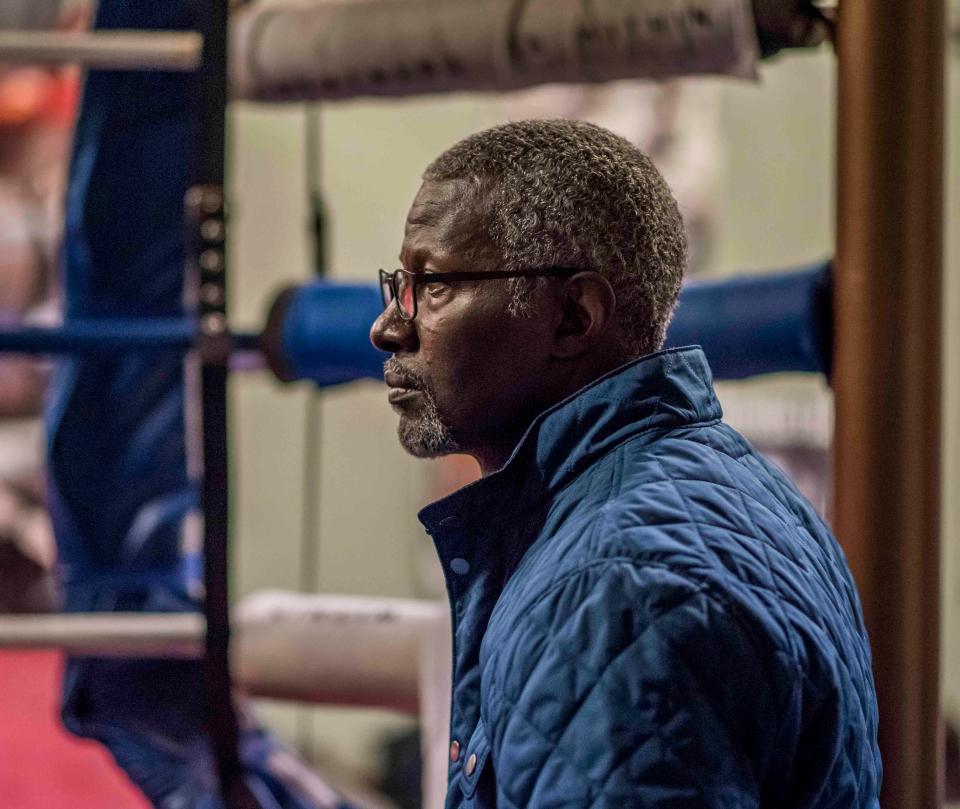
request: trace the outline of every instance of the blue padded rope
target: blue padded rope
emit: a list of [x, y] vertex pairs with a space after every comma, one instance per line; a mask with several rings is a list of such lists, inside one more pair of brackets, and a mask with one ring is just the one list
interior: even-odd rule
[[196, 320], [185, 318], [98, 318], [94, 319], [74, 319], [59, 327], [51, 328], [25, 327], [0, 327], [0, 352], [44, 354], [112, 353], [135, 350], [173, 350], [183, 352], [193, 347], [197, 329]]
[[[832, 329], [830, 265], [822, 263], [798, 270], [694, 282], [685, 287], [667, 337], [666, 347], [702, 344], [716, 379], [738, 379], [761, 374], [792, 371], [830, 374]], [[363, 378], [381, 378], [384, 354], [370, 345], [367, 331], [382, 309], [379, 293], [374, 284], [353, 284], [318, 280], [283, 291], [274, 302], [263, 334], [231, 333], [232, 350], [263, 351], [276, 374], [285, 381], [308, 379], [321, 387]], [[151, 350], [188, 350], [196, 345], [199, 324], [194, 318], [75, 318], [58, 328], [0, 327], [0, 352], [80, 354]]]
[[261, 340], [261, 347], [272, 370], [283, 381], [310, 380], [321, 387], [363, 378], [382, 379], [383, 363], [387, 355], [373, 347], [369, 339], [369, 329], [384, 308], [376, 285], [339, 283], [318, 279], [301, 286], [290, 287], [279, 294], [271, 308]]
[[682, 291], [674, 319], [668, 330], [666, 348], [697, 343], [703, 347], [715, 378], [732, 380], [763, 374], [793, 371], [831, 374], [832, 288], [829, 263], [820, 263], [796, 270], [689, 283]]
[[[739, 379], [762, 374], [793, 371], [828, 374], [831, 366], [832, 307], [829, 264], [823, 263], [796, 270], [690, 283], [683, 288], [676, 313], [668, 331], [666, 347], [702, 344], [716, 379]], [[320, 280], [282, 291], [272, 307], [261, 342], [269, 364], [282, 381], [310, 380], [322, 387], [362, 377], [381, 379], [384, 354], [369, 344], [368, 329], [384, 307], [375, 284], [336, 284]]]

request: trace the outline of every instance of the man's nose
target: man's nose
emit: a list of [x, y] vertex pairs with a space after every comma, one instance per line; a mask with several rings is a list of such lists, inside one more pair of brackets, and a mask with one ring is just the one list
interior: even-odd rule
[[396, 353], [407, 352], [416, 350], [417, 344], [417, 338], [416, 329], [412, 321], [404, 321], [400, 316], [395, 303], [391, 303], [377, 319], [373, 324], [370, 331], [370, 340], [376, 348], [389, 353]]

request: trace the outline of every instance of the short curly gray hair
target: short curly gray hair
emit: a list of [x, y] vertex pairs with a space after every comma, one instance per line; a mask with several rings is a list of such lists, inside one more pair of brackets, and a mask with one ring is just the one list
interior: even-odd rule
[[[479, 225], [498, 254], [498, 265], [507, 269], [555, 266], [569, 266], [597, 270], [608, 278], [617, 296], [617, 323], [625, 346], [636, 356], [658, 350], [664, 342], [667, 326], [676, 303], [686, 259], [686, 243], [682, 219], [672, 193], [651, 161], [632, 143], [596, 125], [574, 120], [533, 120], [505, 124], [471, 135], [444, 152], [423, 172], [425, 181], [468, 180], [477, 191]], [[537, 280], [516, 278], [511, 312], [528, 314]]]

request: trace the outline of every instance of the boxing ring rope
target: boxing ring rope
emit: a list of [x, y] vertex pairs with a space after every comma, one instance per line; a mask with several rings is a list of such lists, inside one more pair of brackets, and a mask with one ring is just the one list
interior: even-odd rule
[[236, 98], [277, 101], [355, 98], [359, 96], [406, 96], [459, 91], [503, 91], [550, 82], [598, 82], [637, 77], [651, 78], [710, 73], [753, 78], [756, 69], [757, 47], [750, 6], [740, 0], [674, 0], [667, 2], [584, 3], [579, 0], [394, 0], [385, 3], [350, 0], [307, 3], [289, 1], [243, 7], [231, 21], [230, 89]]
[[[446, 777], [451, 647], [450, 618], [447, 602], [261, 591], [245, 598], [233, 609], [233, 637], [230, 656], [232, 680], [244, 695], [319, 704], [365, 706], [413, 714], [420, 716], [425, 808], [439, 809]], [[0, 648], [56, 648], [73, 656], [203, 659], [205, 620], [199, 613], [161, 614], [129, 613], [0, 616]]]
[[838, 27], [837, 234], [833, 383], [836, 407], [834, 524], [858, 584], [873, 652], [880, 716], [879, 736], [884, 765], [882, 805], [907, 809], [932, 809], [941, 806], [943, 741], [939, 702], [939, 561], [944, 119], [945, 3], [941, 0], [894, 3], [882, 0], [840, 3]]
[[198, 613], [162, 614], [105, 612], [84, 614], [70, 613], [43, 615], [0, 615], [0, 648], [56, 648], [68, 654], [80, 656], [166, 657], [200, 658], [203, 654], [204, 618]]
[[106, 31], [89, 33], [42, 31], [0, 31], [0, 62], [43, 64], [77, 63], [93, 69], [193, 71], [199, 68], [203, 43], [201, 35], [195, 32], [129, 31]]
[[[641, 76], [649, 78], [710, 73], [753, 78], [757, 56], [752, 17], [742, 0], [675, 0], [669, 5], [646, 0], [588, 8], [576, 0], [392, 0], [383, 3], [346, 0], [318, 3], [288, 2], [245, 7], [231, 18], [230, 91], [235, 98], [268, 101], [312, 100], [374, 96], [407, 96], [460, 91], [501, 91], [557, 81], [599, 82]], [[199, 67], [204, 42], [198, 32], [119, 30], [88, 32], [0, 31], [0, 61], [54, 64], [72, 62], [98, 69], [193, 71]]]
[[[830, 374], [832, 319], [830, 262], [800, 268], [689, 283], [681, 291], [679, 303], [667, 335], [667, 347], [702, 344], [717, 379], [739, 379], [769, 373], [794, 371]], [[280, 381], [310, 380], [320, 387], [364, 378], [381, 379], [384, 354], [371, 347], [367, 329], [383, 308], [377, 285], [333, 282], [321, 279], [282, 290], [271, 303], [262, 332], [224, 332], [230, 352], [261, 355], [261, 359], [238, 364], [243, 368], [269, 367]], [[73, 319], [53, 328], [0, 327], [0, 352], [71, 355], [149, 351], [188, 351], [198, 347], [202, 334], [202, 319], [191, 317], [168, 318], [103, 318]]]
[[167, 350], [184, 352], [194, 346], [200, 329], [196, 319], [184, 318], [147, 318], [73, 320], [58, 327], [0, 327], [0, 351], [31, 354], [67, 354], [88, 352], [105, 353], [141, 350]]
[[[261, 591], [241, 601], [234, 611], [231, 666], [235, 683], [250, 695], [315, 703], [377, 707], [416, 714], [421, 705], [422, 648], [436, 639], [449, 640], [449, 616], [444, 602]], [[149, 657], [203, 659], [206, 628], [203, 616], [197, 613], [149, 614], [147, 613], [103, 613], [0, 616], [0, 648], [55, 648], [72, 656], [111, 657]]]

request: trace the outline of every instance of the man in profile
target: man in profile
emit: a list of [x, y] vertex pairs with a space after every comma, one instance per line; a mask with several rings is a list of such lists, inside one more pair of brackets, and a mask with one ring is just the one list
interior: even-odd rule
[[399, 270], [380, 273], [386, 308], [370, 333], [376, 346], [392, 355], [384, 367], [390, 402], [400, 416], [400, 443], [415, 456], [467, 453], [479, 462], [483, 478], [420, 512], [439, 552], [452, 605], [454, 647], [448, 807], [772, 807], [814, 809], [877, 808], [881, 767], [876, 741], [877, 713], [869, 650], [856, 591], [841, 551], [827, 527], [789, 481], [722, 421], [709, 370], [699, 347], [661, 351], [686, 262], [683, 226], [675, 201], [653, 164], [630, 143], [594, 125], [571, 121], [531, 121], [498, 126], [457, 143], [429, 166], [407, 219]]

